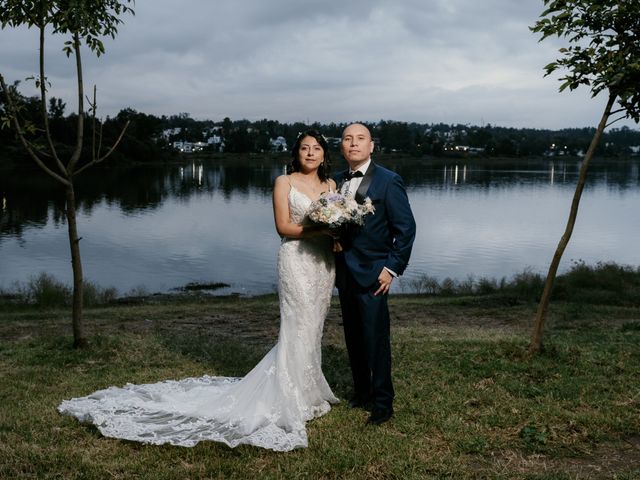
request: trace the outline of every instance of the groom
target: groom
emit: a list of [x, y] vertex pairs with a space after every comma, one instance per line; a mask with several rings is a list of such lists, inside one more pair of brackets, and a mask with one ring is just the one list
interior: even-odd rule
[[336, 256], [336, 286], [338, 287], [346, 342], [354, 384], [354, 395], [348, 404], [352, 408], [373, 406], [367, 423], [377, 425], [384, 423], [392, 417], [394, 392], [391, 377], [390, 321], [387, 303], [387, 295], [394, 278], [402, 274], [407, 266], [415, 236], [415, 224], [403, 182], [399, 175], [376, 164], [371, 161], [374, 144], [369, 130], [363, 124], [355, 123], [346, 127], [342, 136], [341, 151], [350, 168], [338, 174], [335, 179], [341, 193], [354, 195], [357, 202], [363, 202], [366, 197], [370, 198], [375, 208], [374, 214], [367, 216], [363, 226], [347, 229], [341, 236], [342, 251]]

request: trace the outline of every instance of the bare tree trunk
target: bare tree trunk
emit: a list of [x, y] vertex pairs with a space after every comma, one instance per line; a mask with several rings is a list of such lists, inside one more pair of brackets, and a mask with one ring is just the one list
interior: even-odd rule
[[80, 239], [78, 235], [76, 219], [75, 194], [73, 185], [72, 183], [66, 187], [66, 212], [73, 276], [72, 326], [74, 339], [74, 347], [85, 347], [87, 344], [82, 320], [83, 298], [83, 274], [79, 243]]
[[81, 348], [88, 344], [84, 334], [83, 317], [83, 275], [77, 227], [76, 210], [76, 204], [73, 178], [75, 169], [81, 155], [84, 135], [84, 96], [82, 66], [80, 52], [80, 42], [78, 34], [74, 33], [73, 39], [76, 62], [78, 90], [78, 116], [76, 132], [77, 136], [75, 149], [67, 165], [67, 170], [70, 183], [66, 189], [66, 210], [73, 275], [72, 325], [74, 338], [74, 347]]
[[588, 167], [598, 145], [605, 128], [617, 95], [610, 92], [608, 101], [597, 129], [592, 139], [591, 143], [582, 163], [565, 231], [559, 242], [549, 268], [542, 295], [538, 307], [534, 321], [534, 325], [531, 340], [528, 351], [530, 355], [539, 352], [542, 346], [542, 338], [552, 292], [553, 286], [557, 272], [562, 256], [571, 237], [575, 223], [582, 193], [585, 184]]

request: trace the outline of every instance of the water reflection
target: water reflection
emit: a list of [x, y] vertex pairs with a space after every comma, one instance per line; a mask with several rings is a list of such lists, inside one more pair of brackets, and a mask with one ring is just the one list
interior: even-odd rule
[[[221, 193], [227, 201], [256, 192], [266, 196], [270, 195], [273, 180], [282, 173], [287, 159], [276, 160], [247, 158], [221, 162], [191, 162], [185, 165], [162, 165], [140, 166], [126, 170], [117, 168], [86, 172], [81, 178], [77, 187], [78, 208], [90, 215], [96, 204], [106, 201], [107, 205], [116, 206], [130, 214], [156, 209], [168, 197], [187, 198], [200, 192]], [[579, 172], [580, 161], [524, 160], [513, 162], [490, 163], [484, 160], [472, 160], [462, 162], [410, 161], [405, 160], [394, 165], [386, 165], [402, 175], [408, 187], [512, 188], [521, 185], [547, 185], [573, 189]], [[45, 225], [51, 208], [55, 223], [63, 218], [64, 194], [57, 184], [39, 171], [32, 175], [0, 179], [2, 235], [20, 232], [25, 223]], [[640, 183], [640, 172], [638, 160], [613, 163], [595, 162], [590, 169], [587, 185], [602, 185], [619, 190], [638, 187]]]
[[459, 181], [459, 173], [461, 176], [460, 182], [463, 184], [467, 182], [467, 166], [465, 163], [462, 167], [462, 171], [460, 173], [460, 168], [458, 164], [450, 166], [445, 165], [443, 169], [443, 185], [458, 185]]
[[[518, 163], [500, 163], [496, 165], [481, 161], [470, 161], [439, 164], [417, 164], [409, 168], [399, 166], [392, 168], [402, 174], [408, 185], [442, 187], [460, 186], [477, 187], [509, 187], [527, 184], [535, 185], [546, 184], [563, 188], [575, 188], [581, 165], [580, 161], [570, 161], [546, 160], [528, 161], [524, 160]], [[606, 162], [595, 162], [590, 167], [587, 178], [587, 185], [604, 185], [621, 189], [634, 188], [640, 185], [638, 161]]]
[[[154, 291], [171, 289], [191, 281], [222, 281], [233, 284], [232, 290], [255, 294], [275, 289], [275, 257], [279, 242], [273, 226], [270, 195], [274, 179], [283, 172], [288, 158], [272, 159], [249, 157], [212, 162], [196, 160], [181, 164], [153, 165], [87, 171], [81, 178], [77, 190], [79, 221], [87, 277], [104, 285], [115, 285], [122, 290], [142, 285]], [[408, 276], [426, 273], [434, 276], [464, 278], [468, 274], [508, 277], [528, 266], [545, 269], [562, 230], [580, 168], [580, 161], [552, 159], [489, 162], [481, 159], [429, 160], [404, 159], [391, 164], [383, 159], [379, 162], [403, 175], [418, 222], [418, 236]], [[70, 277], [63, 190], [41, 172], [0, 179], [0, 287], [24, 279], [45, 270], [68, 282]], [[591, 166], [576, 230], [566, 257], [640, 264], [639, 254], [627, 239], [640, 237], [640, 226], [627, 220], [634, 217], [640, 194], [640, 160], [595, 163]]]

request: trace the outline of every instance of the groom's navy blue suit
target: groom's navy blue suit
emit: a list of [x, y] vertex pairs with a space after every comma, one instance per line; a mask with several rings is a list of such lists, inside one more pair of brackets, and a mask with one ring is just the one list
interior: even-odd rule
[[[375, 208], [374, 214], [366, 216], [364, 226], [347, 229], [340, 239], [343, 249], [336, 257], [336, 285], [339, 291], [345, 336], [353, 378], [356, 398], [372, 398], [374, 408], [391, 410], [394, 394], [391, 377], [390, 321], [386, 294], [373, 295], [379, 287], [378, 278], [385, 266], [399, 276], [403, 273], [408, 263], [416, 231], [414, 219], [403, 182], [399, 175], [371, 162], [355, 195], [357, 201], [362, 202], [367, 196], [371, 199]], [[333, 177], [339, 187], [348, 177], [348, 169]]]

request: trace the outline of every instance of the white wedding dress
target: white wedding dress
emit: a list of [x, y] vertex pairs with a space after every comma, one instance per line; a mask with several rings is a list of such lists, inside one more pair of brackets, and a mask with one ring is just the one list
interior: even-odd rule
[[[231, 447], [247, 444], [279, 451], [287, 451], [308, 445], [305, 422], [328, 412], [331, 404], [337, 402], [321, 370], [321, 340], [324, 320], [328, 310], [334, 283], [335, 269], [330, 237], [321, 236], [298, 240], [283, 239], [278, 256], [279, 298], [281, 321], [278, 342], [244, 378], [208, 376], [140, 385], [128, 384], [121, 388], [111, 387], [84, 397], [63, 401], [58, 408], [60, 412], [94, 424], [104, 436], [156, 444], [170, 444], [190, 447], [203, 440], [223, 442]], [[292, 186], [288, 195], [292, 221], [301, 223], [312, 200]]]

